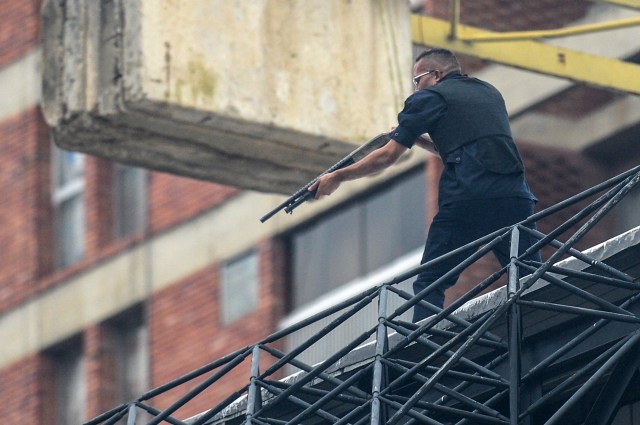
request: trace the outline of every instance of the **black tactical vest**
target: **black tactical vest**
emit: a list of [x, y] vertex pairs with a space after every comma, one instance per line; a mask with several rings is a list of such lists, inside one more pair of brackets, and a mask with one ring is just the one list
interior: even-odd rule
[[444, 99], [447, 105], [447, 113], [429, 133], [441, 155], [444, 155], [464, 145], [484, 137], [496, 135], [506, 136], [512, 141], [512, 136], [505, 104], [501, 94], [491, 85], [478, 79], [465, 76], [452, 76], [427, 89], [439, 93]]

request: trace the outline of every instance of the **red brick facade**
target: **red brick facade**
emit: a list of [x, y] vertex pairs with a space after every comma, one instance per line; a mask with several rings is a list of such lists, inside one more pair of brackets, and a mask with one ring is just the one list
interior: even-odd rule
[[[83, 260], [64, 270], [54, 270], [51, 189], [51, 153], [49, 131], [37, 106], [0, 121], [0, 189], [3, 195], [3, 207], [0, 211], [0, 243], [3, 248], [0, 257], [0, 314], [8, 311], [135, 243], [191, 219], [223, 202], [238, 193], [238, 189], [157, 173], [149, 173], [149, 235], [135, 235], [127, 240], [115, 240], [113, 229], [113, 163], [104, 159], [88, 157], [86, 161], [86, 251]], [[270, 333], [283, 308], [274, 286], [282, 278], [274, 275], [282, 262], [272, 244], [265, 243], [261, 266], [266, 270], [261, 307], [254, 317], [255, 327], [236, 326], [222, 334], [224, 340], [216, 337], [219, 327], [216, 308], [216, 264], [153, 298], [150, 317], [163, 319], [151, 325], [154, 374], [151, 383], [160, 384], [224, 354], [231, 346], [250, 343], [259, 337]], [[13, 423], [52, 423], [55, 411], [52, 361], [44, 354], [32, 354], [0, 370], [0, 418]], [[109, 326], [95, 323], [82, 333], [86, 379], [86, 418], [92, 417], [114, 406], [116, 402], [114, 340]], [[0, 69], [19, 59], [39, 45], [41, 1], [22, 0], [8, 2], [0, 15]], [[172, 291], [184, 294], [184, 298], [171, 300]], [[163, 308], [163, 298], [172, 302]], [[194, 310], [194, 301], [202, 307]], [[176, 350], [184, 353], [174, 357]], [[184, 335], [183, 342], [176, 335]]]
[[24, 55], [38, 45], [40, 41], [41, 30], [39, 17], [42, 0], [22, 0], [20, 1], [8, 1], [2, 3], [2, 13], [0, 13], [0, 69]]
[[[0, 121], [0, 188], [4, 205], [0, 212], [0, 315], [14, 308], [136, 243], [211, 210], [239, 192], [234, 188], [153, 172], [148, 175], [149, 234], [135, 235], [125, 240], [116, 240], [113, 231], [113, 162], [88, 156], [85, 169], [86, 222], [85, 257], [70, 268], [59, 270], [54, 268], [51, 152], [51, 139], [39, 107], [32, 107]], [[151, 351], [156, 357], [151, 362], [156, 368], [151, 378], [155, 386], [226, 353], [230, 346], [250, 343], [271, 332], [283, 309], [282, 298], [274, 298], [282, 291], [274, 289], [275, 282], [281, 282], [278, 248], [265, 241], [261, 261], [265, 279], [260, 310], [253, 317], [254, 327], [233, 326], [218, 340], [217, 295], [217, 264], [212, 266], [166, 291], [158, 293], [151, 302], [151, 318], [163, 318], [150, 326], [153, 330]], [[53, 364], [48, 355], [35, 353], [0, 369], [0, 417], [12, 423], [52, 423], [55, 415]], [[110, 326], [95, 324], [82, 331], [86, 392], [86, 419], [113, 407], [116, 401], [114, 343]], [[41, 1], [21, 0], [5, 2], [0, 19], [0, 69], [19, 59], [39, 45]], [[163, 298], [171, 301], [172, 290], [185, 295], [163, 307]], [[176, 350], [183, 350], [183, 356], [174, 356]], [[166, 323], [173, 318], [178, 318], [177, 323]], [[202, 306], [194, 311], [194, 302]], [[183, 342], [176, 335], [184, 335]]]
[[[219, 266], [212, 266], [154, 295], [151, 305], [152, 386], [163, 384], [237, 350], [250, 345], [275, 331], [278, 320], [284, 315], [283, 276], [283, 245], [273, 241], [266, 241], [257, 245], [261, 283], [258, 309], [251, 313], [225, 326], [221, 322], [219, 295]], [[182, 417], [196, 414], [209, 408], [214, 400], [219, 401], [240, 388], [238, 382], [246, 383], [249, 369], [246, 364], [242, 364], [212, 388], [190, 403], [177, 417]], [[196, 380], [156, 398], [153, 402], [166, 407], [179, 396], [197, 385], [202, 380]]]
[[0, 311], [5, 310], [23, 301], [39, 290], [38, 284], [34, 284], [50, 270], [52, 264], [51, 233], [49, 224], [51, 215], [50, 191], [41, 192], [43, 187], [50, 187], [50, 173], [48, 173], [49, 152], [47, 132], [38, 109], [34, 108], [0, 122], [0, 184], [4, 206], [0, 211], [0, 244], [3, 248], [0, 257]]
[[14, 363], [11, 367], [7, 367], [0, 370], [0, 401], [0, 416], [8, 423], [16, 423], [43, 424], [50, 423], [51, 414], [54, 414], [52, 380], [52, 369], [47, 357], [37, 354], [32, 354]]
[[[54, 266], [53, 231], [51, 195], [51, 141], [40, 110], [35, 106], [0, 121], [0, 190], [3, 206], [0, 210], [0, 316], [77, 275], [145, 240], [191, 220], [221, 205], [239, 193], [239, 189], [153, 172], [148, 175], [149, 227], [139, 234], [122, 240], [115, 239], [113, 229], [113, 162], [89, 156], [86, 162], [86, 251], [83, 259], [67, 269], [57, 271]], [[286, 243], [276, 238], [259, 242], [254, 248], [259, 255], [260, 297], [258, 310], [226, 326], [220, 322], [220, 264], [211, 264], [152, 295], [144, 308], [150, 334], [150, 386], [157, 386], [204, 365], [234, 350], [251, 344], [274, 331], [287, 310], [287, 282], [289, 262]], [[0, 369], [0, 416], [5, 422], [25, 424], [50, 423], [55, 413], [52, 362], [45, 349], [43, 353], [33, 353]], [[543, 148], [519, 141], [532, 189], [540, 199], [539, 210], [552, 205], [611, 175], [612, 171], [586, 155], [559, 149]], [[111, 408], [116, 403], [114, 341], [112, 329], [105, 323], [92, 323], [80, 335], [85, 362], [86, 417], [90, 418]], [[0, 70], [37, 46], [40, 38], [39, 0], [14, 0], [4, 2], [0, 20]], [[500, 0], [506, 18], [517, 29], [530, 29], [532, 23], [513, 20], [516, 15], [536, 20], [536, 26], [557, 26], [580, 17], [584, 12], [583, 2], [568, 2], [558, 9], [556, 1], [545, 0], [549, 13], [541, 17], [527, 9], [535, 3]], [[244, 365], [176, 414], [181, 417], [199, 413], [238, 388], [237, 379], [245, 384], [249, 368]], [[540, 106], [539, 112], [556, 113], [579, 104], [584, 113], [613, 96], [598, 91], [576, 90], [569, 104], [564, 96]], [[488, 257], [465, 273], [458, 284], [448, 292], [448, 303], [498, 267], [495, 259]], [[442, 166], [433, 156], [427, 162], [429, 222], [435, 212], [437, 179]], [[475, 25], [487, 19], [488, 1], [464, 2], [463, 20]], [[612, 236], [608, 220], [577, 246], [585, 248]], [[166, 407], [185, 391], [186, 386], [151, 400], [156, 407]], [[428, 14], [444, 17], [448, 12], [448, 1], [426, 1]], [[555, 219], [541, 222], [538, 227], [545, 232], [578, 211], [580, 207], [573, 207]], [[187, 384], [191, 389], [200, 381]]]

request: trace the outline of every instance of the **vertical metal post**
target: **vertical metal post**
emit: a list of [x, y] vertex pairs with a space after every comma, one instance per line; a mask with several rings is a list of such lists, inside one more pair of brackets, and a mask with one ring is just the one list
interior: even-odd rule
[[460, 18], [460, 0], [451, 0], [450, 7], [450, 24], [451, 22], [449, 37], [450, 40], [456, 40], [458, 35], [458, 29]]
[[385, 284], [380, 289], [379, 295], [378, 324], [376, 338], [375, 359], [373, 369], [372, 397], [371, 408], [371, 425], [380, 425], [386, 422], [386, 418], [384, 418], [382, 406], [379, 397], [383, 381], [383, 366], [381, 360], [385, 352], [387, 341], [387, 329], [384, 322], [386, 318], [387, 302], [388, 290]]
[[[509, 411], [510, 425], [518, 425], [520, 397], [521, 363], [520, 355], [521, 333], [521, 319], [519, 306], [517, 302], [513, 302], [509, 309], [508, 331], [509, 337], [508, 343], [509, 347]], [[520, 232], [517, 226], [514, 226], [511, 233], [510, 260], [508, 275], [507, 295], [509, 301], [515, 296], [519, 289], [519, 283], [518, 266], [516, 265], [519, 249], [519, 236]]]
[[258, 344], [253, 347], [252, 354], [251, 371], [249, 387], [248, 388], [248, 393], [245, 425], [251, 425], [253, 416], [256, 411], [260, 406], [260, 398], [259, 389], [256, 384], [256, 381], [260, 373], [259, 368], [259, 362], [260, 348]]

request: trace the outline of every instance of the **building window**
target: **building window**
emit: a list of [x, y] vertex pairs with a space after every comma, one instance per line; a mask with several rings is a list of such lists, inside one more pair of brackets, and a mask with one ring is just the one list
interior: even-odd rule
[[293, 308], [304, 305], [356, 278], [376, 270], [423, 245], [425, 241], [426, 229], [426, 190], [424, 170], [421, 168], [393, 181], [386, 183], [374, 193], [339, 210], [294, 233], [290, 238], [293, 256], [292, 275], [294, 292]]
[[136, 234], [144, 230], [146, 221], [147, 207], [147, 174], [145, 170], [141, 168], [122, 165], [116, 163], [114, 167], [114, 221], [116, 238], [120, 238]]
[[221, 284], [221, 320], [225, 325], [257, 309], [258, 303], [259, 280], [258, 259], [257, 253], [253, 252], [223, 264]]
[[85, 419], [86, 394], [85, 383], [85, 364], [80, 337], [72, 342], [66, 343], [59, 348], [53, 349], [50, 353], [53, 365], [54, 378], [55, 406], [55, 419], [54, 423], [58, 425], [77, 424], [82, 423]]
[[53, 185], [52, 198], [54, 213], [54, 222], [56, 267], [64, 267], [69, 266], [83, 257], [85, 248], [84, 242], [85, 228], [85, 197], [84, 156], [78, 153], [62, 150], [54, 146], [52, 151], [53, 173]]
[[138, 307], [130, 310], [113, 319], [109, 322], [114, 338], [115, 373], [117, 394], [117, 403], [126, 403], [136, 399], [149, 389], [149, 341], [148, 328], [143, 318], [142, 308]]

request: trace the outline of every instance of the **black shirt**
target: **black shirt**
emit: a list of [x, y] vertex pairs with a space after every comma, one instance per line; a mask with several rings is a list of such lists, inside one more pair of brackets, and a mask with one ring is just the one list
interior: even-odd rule
[[[439, 198], [441, 204], [462, 200], [511, 197], [519, 197], [537, 201], [536, 197], [532, 194], [524, 178], [524, 172], [506, 173], [491, 171], [491, 166], [487, 160], [491, 155], [491, 141], [486, 138], [481, 138], [454, 150], [442, 157], [445, 167], [440, 179]], [[398, 126], [392, 134], [392, 138], [408, 148], [412, 147], [417, 137], [434, 129], [438, 122], [447, 112], [447, 105], [444, 98], [439, 94], [431, 90], [418, 90], [406, 99], [404, 109], [398, 115]], [[462, 76], [459, 72], [453, 72], [445, 76], [443, 80]]]

